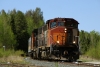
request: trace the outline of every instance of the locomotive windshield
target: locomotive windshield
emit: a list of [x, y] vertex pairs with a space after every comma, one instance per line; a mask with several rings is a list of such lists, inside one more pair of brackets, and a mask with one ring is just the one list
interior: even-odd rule
[[69, 27], [78, 28], [78, 22], [74, 20], [68, 19], [65, 24], [66, 27]]
[[78, 24], [74, 23], [70, 23], [65, 26], [70, 27], [77, 28], [78, 26]]
[[[64, 26], [64, 22], [51, 22], [50, 24], [50, 28], [53, 28], [57, 26]], [[76, 23], [68, 23], [67, 22], [66, 27], [69, 27], [78, 28], [78, 24]]]
[[56, 27], [57, 23], [56, 22], [52, 22], [51, 24], [50, 22], [50, 28]]
[[50, 24], [50, 28], [53, 28], [57, 26], [64, 26], [64, 22], [53, 22], [51, 23]]
[[64, 26], [64, 22], [58, 22], [58, 26]]

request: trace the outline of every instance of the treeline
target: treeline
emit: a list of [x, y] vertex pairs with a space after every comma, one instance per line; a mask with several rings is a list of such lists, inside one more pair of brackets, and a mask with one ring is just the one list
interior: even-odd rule
[[81, 46], [80, 50], [81, 48], [81, 53], [83, 54], [87, 54], [85, 55], [90, 56], [94, 58], [100, 59], [100, 33], [95, 31], [94, 30], [89, 32], [82, 30], [80, 32], [80, 48]]
[[0, 48], [3, 48], [5, 45], [5, 49], [11, 49], [20, 50], [18, 49], [22, 50], [27, 51], [28, 44], [28, 40], [31, 34], [32, 30], [41, 26], [45, 24], [44, 22], [43, 13], [40, 8], [36, 8], [35, 10], [29, 10], [25, 12], [27, 13], [23, 13], [22, 11], [14, 9], [10, 11], [6, 12], [5, 11], [5, 10], [0, 11]]

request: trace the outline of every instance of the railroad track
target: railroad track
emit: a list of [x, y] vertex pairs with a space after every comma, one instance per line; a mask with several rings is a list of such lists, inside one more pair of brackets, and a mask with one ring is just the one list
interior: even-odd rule
[[27, 58], [28, 59], [25, 59], [26, 62], [30, 62], [30, 64], [26, 64], [14, 63], [0, 63], [0, 67], [100, 67], [100, 64], [92, 63], [87, 63], [80, 61], [70, 62], [62, 60], [58, 61], [59, 60], [48, 60], [50, 61], [46, 60], [39, 60]]
[[[75, 67], [100, 67], [100, 64], [89, 64], [89, 63], [83, 63], [83, 62], [61, 62], [60, 60], [59, 64], [64, 64], [71, 67], [71, 66], [75, 66]], [[15, 64], [15, 63], [14, 64], [4, 64], [4, 63], [0, 63], [0, 67], [43, 67], [43, 66], [28, 65], [28, 64], [17, 64], [17, 63]], [[58, 61], [56, 61], [57, 63]], [[45, 66], [44, 67], [45, 67]]]
[[26, 64], [13, 63], [8, 63], [10, 64], [6, 63], [0, 63], [0, 67], [40, 67], [38, 66]]
[[[58, 60], [48, 60], [50, 61], [46, 60], [38, 60], [42, 62], [43, 61], [48, 62], [52, 62], [56, 63], [57, 61], [58, 64], [62, 64], [71, 66], [80, 67], [100, 67], [100, 64], [94, 63], [88, 63], [81, 61], [70, 62], [61, 60], [60, 61]], [[34, 59], [33, 58], [33, 60], [34, 60]]]
[[81, 61], [77, 61], [75, 62], [64, 62], [65, 64], [76, 65], [78, 67], [82, 67], [80, 66], [85, 67], [83, 66], [88, 67], [100, 67], [100, 64], [90, 63], [86, 63]]
[[100, 67], [100, 64], [93, 63], [89, 63], [81, 62], [75, 62], [75, 64], [80, 65], [91, 67]]

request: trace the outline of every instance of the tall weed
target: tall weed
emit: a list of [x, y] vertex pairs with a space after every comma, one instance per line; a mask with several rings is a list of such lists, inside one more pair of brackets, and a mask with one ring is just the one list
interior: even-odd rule
[[21, 56], [20, 55], [25, 53], [21, 50], [15, 51], [13, 49], [9, 49], [5, 50], [2, 48], [0, 48], [0, 57], [7, 57], [11, 55], [17, 56]]

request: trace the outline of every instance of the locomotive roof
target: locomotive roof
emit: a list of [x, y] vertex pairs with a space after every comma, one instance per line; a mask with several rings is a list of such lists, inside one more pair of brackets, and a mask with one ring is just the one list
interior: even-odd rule
[[50, 19], [46, 21], [46, 24], [50, 23], [48, 22], [53, 22], [59, 20], [59, 19], [65, 21], [70, 20], [74, 21], [79, 24], [78, 21], [74, 20], [76, 19], [70, 18], [61, 18], [57, 17], [59, 18]]

